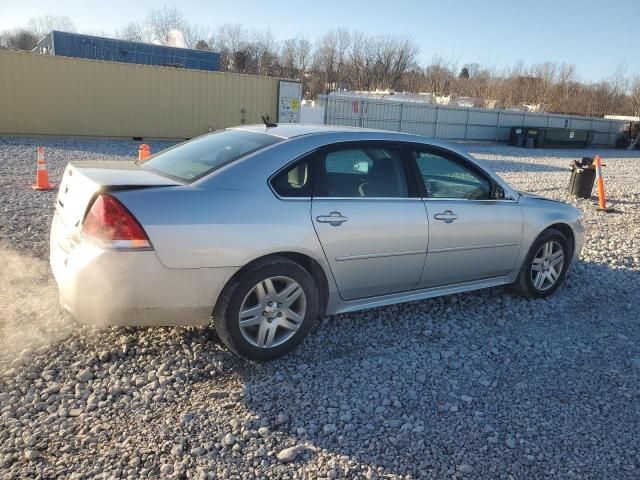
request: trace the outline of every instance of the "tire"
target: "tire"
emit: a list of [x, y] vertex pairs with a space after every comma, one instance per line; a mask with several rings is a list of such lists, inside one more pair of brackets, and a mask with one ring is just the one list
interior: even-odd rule
[[[567, 238], [560, 232], [554, 229], [547, 229], [536, 239], [525, 259], [515, 282], [511, 285], [511, 289], [516, 293], [527, 298], [535, 299], [548, 297], [561, 287], [566, 277], [567, 270], [571, 261], [572, 253]], [[552, 245], [551, 261], [545, 265], [543, 258], [547, 258], [543, 249], [547, 245]], [[558, 248], [562, 248], [563, 254], [562, 264], [551, 265], [552, 261], [557, 261]], [[537, 281], [539, 278], [538, 274], [546, 277], [541, 284]], [[556, 276], [552, 274], [552, 269]], [[550, 283], [555, 277], [554, 282]]]
[[[255, 263], [242, 272], [227, 285], [218, 300], [212, 317], [213, 325], [222, 342], [236, 355], [252, 361], [266, 361], [281, 357], [292, 351], [304, 340], [316, 321], [319, 310], [319, 291], [310, 273], [300, 265], [284, 257], [272, 257]], [[291, 290], [290, 298], [286, 298], [287, 289]]]

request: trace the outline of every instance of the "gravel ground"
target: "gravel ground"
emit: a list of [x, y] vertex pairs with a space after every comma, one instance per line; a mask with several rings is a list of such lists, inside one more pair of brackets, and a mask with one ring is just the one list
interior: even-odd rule
[[[58, 310], [47, 266], [47, 238], [55, 193], [30, 191], [35, 169], [35, 144], [43, 143], [52, 179], [57, 182], [68, 159], [133, 157], [138, 149], [135, 142], [117, 141], [0, 138], [0, 313], [4, 353], [0, 357], [0, 474], [6, 478], [135, 478], [140, 477], [215, 478], [640, 478], [640, 154], [604, 149], [606, 186], [617, 214], [596, 213], [594, 201], [580, 201], [589, 231], [582, 261], [572, 268], [565, 287], [549, 300], [526, 301], [500, 288], [328, 317], [299, 351], [279, 361], [256, 365], [238, 360], [221, 347], [210, 330], [195, 328], [111, 329], [101, 331], [76, 326]], [[515, 187], [563, 200], [569, 161], [595, 151], [525, 150], [489, 145], [466, 145], [470, 152], [500, 172]]]

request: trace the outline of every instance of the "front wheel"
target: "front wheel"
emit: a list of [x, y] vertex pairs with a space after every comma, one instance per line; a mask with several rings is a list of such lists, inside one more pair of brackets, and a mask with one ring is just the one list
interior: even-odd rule
[[319, 294], [313, 278], [302, 266], [286, 258], [275, 257], [258, 262], [243, 272], [225, 289], [217, 303], [213, 316], [214, 326], [220, 338], [233, 353], [250, 360], [261, 361], [274, 359], [289, 353], [301, 343], [309, 332], [318, 314]]
[[561, 232], [553, 229], [548, 229], [541, 234], [533, 244], [513, 285], [513, 289], [519, 294], [528, 298], [544, 298], [551, 295], [561, 286], [565, 279], [567, 270], [571, 259], [571, 253], [567, 239]]

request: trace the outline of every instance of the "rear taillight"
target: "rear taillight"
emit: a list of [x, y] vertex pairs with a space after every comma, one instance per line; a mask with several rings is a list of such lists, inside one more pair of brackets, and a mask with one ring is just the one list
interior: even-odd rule
[[151, 245], [148, 237], [140, 224], [121, 202], [111, 195], [101, 194], [94, 201], [84, 220], [82, 230], [83, 234], [97, 241], [103, 246], [119, 249], [149, 249]]

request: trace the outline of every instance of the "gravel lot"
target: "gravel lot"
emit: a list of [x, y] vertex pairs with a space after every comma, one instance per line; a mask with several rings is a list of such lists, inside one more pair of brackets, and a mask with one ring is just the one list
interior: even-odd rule
[[[137, 143], [125, 141], [0, 138], [0, 401], [0, 474], [5, 478], [119, 478], [124, 477], [233, 478], [640, 478], [640, 153], [604, 149], [606, 186], [617, 214], [597, 214], [593, 201], [581, 201], [589, 231], [582, 261], [573, 267], [565, 287], [549, 300], [526, 301], [501, 288], [329, 317], [299, 351], [282, 360], [260, 366], [240, 361], [223, 349], [209, 330], [194, 328], [114, 329], [100, 331], [76, 326], [59, 311], [47, 264], [49, 227], [56, 193], [30, 191], [35, 171], [35, 145], [43, 144], [51, 177], [57, 182], [68, 160], [89, 158], [130, 159], [137, 153]], [[596, 151], [526, 150], [490, 145], [466, 145], [470, 152], [500, 172], [514, 187], [563, 200], [570, 161]], [[152, 143], [154, 152], [165, 145]]]

